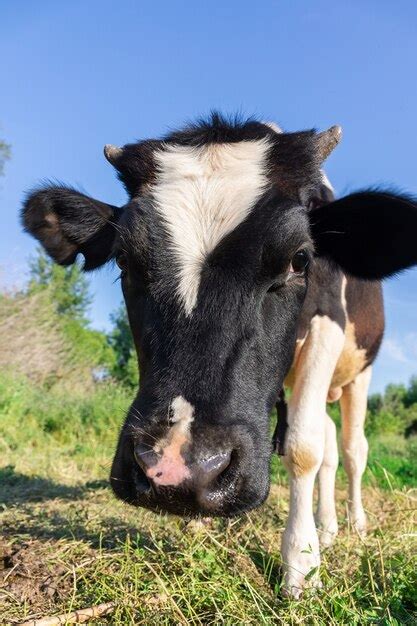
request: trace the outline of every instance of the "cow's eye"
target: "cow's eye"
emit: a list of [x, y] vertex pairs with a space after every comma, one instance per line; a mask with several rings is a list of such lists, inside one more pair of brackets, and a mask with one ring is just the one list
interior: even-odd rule
[[300, 250], [293, 256], [290, 268], [290, 273], [297, 274], [299, 275], [304, 273], [308, 266], [309, 262], [309, 256], [306, 250]]
[[116, 263], [118, 266], [122, 271], [122, 273], [126, 272], [128, 265], [127, 259], [127, 255], [123, 253], [120, 253], [116, 258]]

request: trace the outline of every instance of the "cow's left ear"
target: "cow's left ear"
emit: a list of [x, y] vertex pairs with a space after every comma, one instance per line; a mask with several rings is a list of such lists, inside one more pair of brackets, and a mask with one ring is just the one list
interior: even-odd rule
[[80, 252], [85, 258], [84, 269], [91, 270], [100, 266], [111, 258], [116, 233], [117, 223], [121, 213], [121, 209], [94, 199], [67, 187], [61, 186], [49, 186], [38, 191], [29, 194], [22, 207], [22, 222], [25, 230], [38, 239], [53, 260], [62, 265], [69, 265], [73, 263]]
[[414, 198], [382, 191], [364, 191], [349, 195], [331, 203], [312, 210], [310, 214], [310, 223], [317, 254], [332, 259], [346, 272], [359, 278], [368, 279], [382, 279], [402, 270], [417, 264], [417, 203]]

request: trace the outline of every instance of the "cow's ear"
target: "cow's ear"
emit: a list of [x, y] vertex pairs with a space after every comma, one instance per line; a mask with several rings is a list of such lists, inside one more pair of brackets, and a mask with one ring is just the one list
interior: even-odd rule
[[122, 211], [118, 208], [91, 198], [70, 188], [59, 186], [50, 186], [29, 194], [23, 205], [22, 214], [22, 222], [25, 230], [37, 238], [49, 254], [56, 262], [62, 265], [69, 265], [73, 263], [80, 252], [85, 258], [84, 270], [89, 270], [97, 268], [111, 258], [118, 220]]
[[319, 256], [325, 256], [333, 260], [346, 272], [359, 278], [370, 279], [382, 279], [402, 270], [417, 264], [417, 201], [411, 197], [382, 191], [364, 191], [349, 195], [311, 211], [310, 216], [311, 230], [315, 242], [316, 252]]

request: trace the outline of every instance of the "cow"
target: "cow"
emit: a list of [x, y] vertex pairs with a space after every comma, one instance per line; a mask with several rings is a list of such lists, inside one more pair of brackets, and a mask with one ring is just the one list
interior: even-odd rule
[[[333, 491], [338, 460], [335, 426], [326, 411], [326, 401], [341, 399], [343, 457], [349, 480], [349, 515], [357, 531], [365, 532], [366, 521], [361, 499], [361, 477], [366, 464], [367, 445], [363, 429], [372, 363], [378, 352], [384, 326], [381, 280], [417, 263], [417, 201], [406, 195], [374, 188], [336, 198], [321, 167], [340, 139], [341, 129], [337, 125], [325, 131], [282, 132], [276, 125], [253, 120], [227, 119], [217, 113], [159, 139], [127, 144], [123, 148], [107, 145], [104, 152], [127, 191], [128, 200], [123, 207], [112, 206], [65, 186], [47, 185], [27, 195], [22, 210], [23, 227], [36, 238], [58, 264], [71, 265], [81, 253], [87, 272], [113, 260], [117, 263], [140, 368], [140, 387], [121, 430], [110, 478], [115, 495], [131, 505], [187, 516], [233, 516], [259, 506], [268, 496], [271, 453], [270, 413], [277, 402], [281, 425], [274, 439], [289, 472], [290, 510], [282, 541], [283, 589], [296, 598], [306, 586], [318, 585], [319, 537], [328, 546], [338, 531]], [[313, 488], [318, 476], [319, 502], [315, 521], [313, 514]], [[282, 393], [284, 384], [292, 390], [286, 405]], [[281, 427], [285, 407], [287, 428]]]

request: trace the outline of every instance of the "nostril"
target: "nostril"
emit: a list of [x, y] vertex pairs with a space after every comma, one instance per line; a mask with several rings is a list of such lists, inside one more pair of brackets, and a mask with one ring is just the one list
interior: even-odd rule
[[201, 460], [198, 464], [202, 478], [202, 483], [208, 484], [221, 475], [227, 468], [230, 464], [232, 455], [231, 451], [227, 451], [210, 456]]
[[135, 486], [138, 494], [148, 494], [151, 490], [151, 484], [145, 475], [141, 468], [137, 468], [137, 471], [133, 473]]
[[216, 510], [221, 510], [225, 502], [234, 488], [234, 479], [236, 454], [232, 451], [226, 451], [212, 456], [202, 460], [199, 464], [200, 469], [198, 478], [195, 482], [195, 488], [197, 500], [202, 509], [208, 512]]
[[152, 448], [144, 444], [135, 444], [134, 451], [134, 457], [138, 466], [133, 474], [136, 490], [138, 494], [146, 494], [150, 492], [151, 488], [151, 484], [146, 475], [147, 470], [156, 463], [156, 455]]
[[154, 450], [149, 446], [141, 443], [135, 444], [134, 452], [134, 456], [136, 461], [143, 471], [147, 471], [148, 469], [156, 464], [158, 460], [158, 456]]

